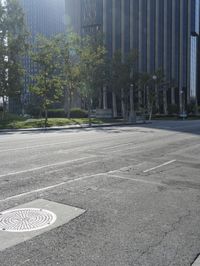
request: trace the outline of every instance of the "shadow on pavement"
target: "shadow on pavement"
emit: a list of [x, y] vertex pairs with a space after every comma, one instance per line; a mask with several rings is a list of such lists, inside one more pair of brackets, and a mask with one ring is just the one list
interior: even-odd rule
[[179, 132], [191, 134], [200, 135], [200, 120], [180, 121], [165, 121], [161, 120], [163, 121], [153, 121], [150, 123], [148, 122], [143, 124], [131, 125], [122, 125], [116, 126], [118, 125], [110, 126], [97, 126], [77, 128], [65, 128], [47, 129], [31, 130], [31, 129], [26, 131], [14, 130], [10, 130], [0, 131], [0, 136], [3, 135], [22, 134], [46, 134], [61, 133], [72, 134], [70, 133], [89, 132], [94, 131], [99, 132], [119, 134], [125, 132], [131, 132], [135, 131], [135, 132], [148, 134], [149, 133], [154, 133], [156, 129], [157, 130], [161, 130]]

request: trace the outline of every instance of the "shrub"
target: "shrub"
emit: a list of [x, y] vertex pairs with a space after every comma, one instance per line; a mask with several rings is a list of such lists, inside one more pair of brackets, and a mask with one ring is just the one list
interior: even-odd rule
[[196, 113], [196, 107], [195, 103], [191, 103], [187, 105], [187, 113], [193, 115]]
[[48, 117], [51, 118], [62, 118], [66, 117], [65, 112], [64, 114], [64, 109], [49, 109], [48, 113]]
[[42, 116], [41, 115], [41, 108], [38, 106], [31, 104], [30, 104], [26, 106], [25, 111], [25, 112], [31, 116], [36, 117]]
[[169, 115], [178, 114], [179, 111], [178, 106], [179, 105], [174, 104], [170, 104], [168, 107], [168, 113], [171, 114]]
[[[48, 117], [51, 118], [66, 118], [66, 114], [64, 113], [64, 109], [60, 108], [61, 109], [49, 109], [48, 113]], [[71, 109], [70, 113], [70, 117], [73, 118], [87, 118], [87, 111], [79, 108], [73, 108], [75, 109]]]
[[87, 111], [79, 108], [75, 108], [71, 109], [70, 113], [70, 117], [73, 118], [87, 118], [88, 116], [88, 115]]

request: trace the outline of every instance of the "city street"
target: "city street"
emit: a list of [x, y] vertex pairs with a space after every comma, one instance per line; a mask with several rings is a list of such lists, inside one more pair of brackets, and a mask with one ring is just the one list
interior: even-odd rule
[[35, 231], [35, 235], [31, 232], [8, 232], [1, 229], [0, 236], [0, 266], [7, 266], [57, 266], [191, 266], [200, 253], [200, 121], [156, 121], [151, 124], [128, 126], [36, 132], [0, 132], [0, 213], [12, 208], [17, 209], [25, 205], [40, 208], [41, 199], [54, 203], [62, 204], [63, 208], [67, 205], [78, 212], [69, 221], [65, 222], [65, 212], [58, 209], [57, 224]]

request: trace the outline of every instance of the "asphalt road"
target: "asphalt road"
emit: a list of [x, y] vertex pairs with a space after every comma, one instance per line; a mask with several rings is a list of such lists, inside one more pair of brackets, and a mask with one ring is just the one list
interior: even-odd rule
[[[186, 121], [172, 122], [155, 122], [149, 125], [87, 129], [44, 132], [20, 132], [0, 133], [0, 212], [37, 199], [43, 199], [76, 207], [86, 210], [83, 214], [67, 223], [0, 252], [0, 266], [31, 265], [42, 266], [46, 265], [81, 266], [187, 266], [191, 265], [200, 252], [200, 121]], [[4, 240], [1, 236], [0, 248]]]

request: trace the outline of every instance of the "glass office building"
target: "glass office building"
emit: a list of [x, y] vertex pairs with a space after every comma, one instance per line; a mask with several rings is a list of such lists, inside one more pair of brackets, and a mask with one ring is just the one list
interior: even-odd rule
[[[198, 73], [200, 73], [200, 35], [198, 38], [198, 46], [197, 57], [198, 55], [197, 59], [198, 57], [197, 63], [198, 67], [197, 65], [197, 73]], [[200, 106], [200, 75], [198, 74], [197, 75], [197, 89], [198, 87], [197, 91], [197, 95], [198, 103]]]
[[[41, 34], [48, 37], [55, 35], [65, 30], [65, 14], [64, 10], [65, 6], [65, 1], [63, 0], [20, 0], [20, 2], [23, 8], [25, 15], [26, 22], [28, 30], [30, 33], [30, 44], [34, 44], [37, 35]], [[30, 75], [34, 74], [37, 70], [37, 66], [31, 64], [31, 61], [29, 57], [25, 57], [24, 62], [25, 69], [27, 73], [25, 77], [25, 86], [27, 91], [30, 81]]]
[[[29, 42], [33, 46], [37, 35], [41, 34], [47, 37], [49, 37], [65, 31], [66, 27], [65, 14], [65, 0], [19, 0], [24, 12], [25, 16], [25, 20], [29, 33], [30, 33]], [[20, 99], [10, 99], [9, 108], [11, 112], [21, 112], [21, 105], [28, 103], [30, 99], [29, 88], [31, 81], [31, 76], [37, 72], [37, 65], [32, 63], [29, 56], [25, 56], [23, 59], [23, 63], [25, 71], [23, 92]]]
[[167, 81], [173, 81], [173, 88], [169, 88], [168, 93], [168, 102], [172, 104], [178, 104], [182, 110], [183, 105], [189, 104], [192, 101], [196, 101], [199, 89], [197, 85], [197, 59], [199, 31], [199, 19], [200, 5], [199, 0], [66, 0], [66, 5], [78, 11], [71, 15], [80, 18], [76, 25], [80, 26], [80, 33], [88, 25], [100, 25], [105, 36], [105, 42], [110, 56], [112, 56], [116, 50], [121, 50], [123, 55], [134, 49], [139, 53], [137, 65], [138, 71], [143, 72], [147, 72], [154, 76], [157, 70], [162, 70]]

